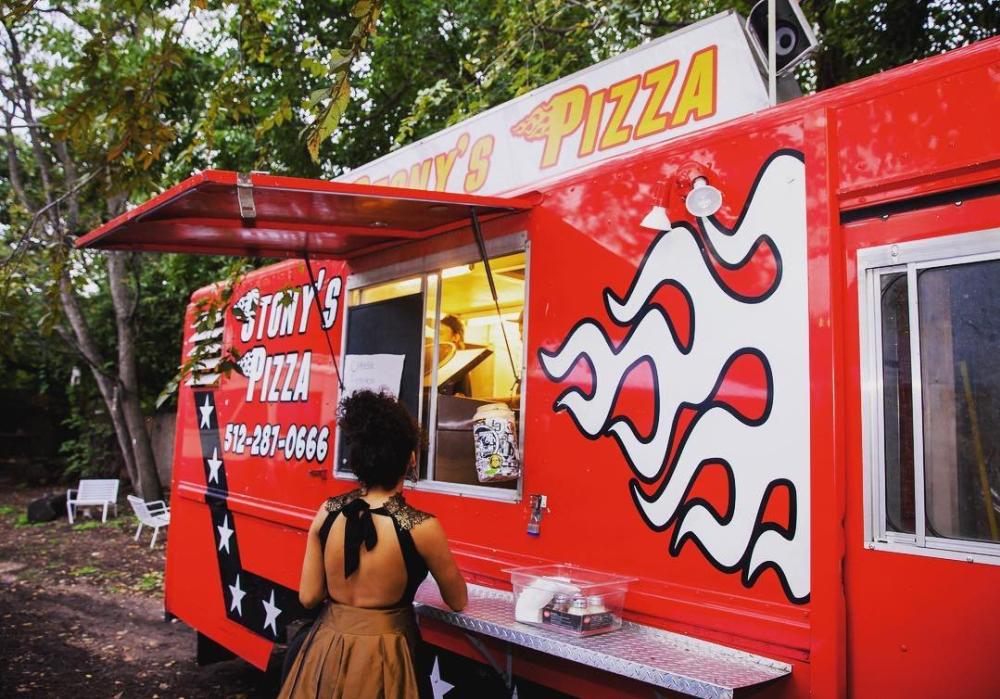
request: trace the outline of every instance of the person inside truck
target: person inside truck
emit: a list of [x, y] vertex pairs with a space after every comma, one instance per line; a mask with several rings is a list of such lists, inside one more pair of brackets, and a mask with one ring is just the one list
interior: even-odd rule
[[[440, 343], [443, 349], [449, 342], [457, 350], [465, 349], [465, 325], [456, 315], [450, 314], [443, 317], [440, 322], [439, 333]], [[453, 380], [443, 383], [439, 387], [439, 392], [448, 395], [454, 395], [468, 397], [472, 395], [471, 379], [468, 372], [463, 372]]]
[[456, 315], [450, 314], [442, 318], [440, 324], [440, 340], [442, 343], [449, 342], [455, 345], [456, 349], [464, 349], [464, 336], [465, 332], [464, 323]]
[[417, 668], [418, 631], [412, 603], [418, 587], [430, 571], [439, 586], [444, 601], [457, 612], [467, 604], [467, 586], [451, 555], [443, 528], [434, 516], [409, 506], [401, 495], [405, 473], [415, 465], [420, 438], [420, 428], [404, 406], [389, 394], [364, 390], [342, 399], [338, 412], [338, 425], [344, 437], [350, 465], [362, 487], [326, 501], [316, 514], [308, 534], [299, 590], [300, 602], [307, 608], [324, 605], [288, 672], [278, 697], [353, 696], [430, 696], [429, 673]]

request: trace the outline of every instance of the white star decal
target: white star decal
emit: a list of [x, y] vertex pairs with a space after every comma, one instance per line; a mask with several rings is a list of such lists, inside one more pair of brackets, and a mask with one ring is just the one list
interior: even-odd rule
[[247, 593], [240, 588], [239, 574], [237, 574], [235, 584], [228, 586], [231, 594], [230, 612], [234, 610], [242, 617], [242, 612], [241, 603], [243, 598]]
[[219, 467], [223, 464], [222, 460], [218, 459], [218, 453], [217, 448], [213, 448], [213, 453], [211, 458], [206, 460], [206, 462], [210, 469], [210, 473], [208, 478], [209, 482], [214, 482], [218, 483], [218, 475]]
[[218, 551], [222, 551], [224, 548], [227, 553], [230, 553], [229, 542], [234, 530], [229, 527], [228, 520], [228, 513], [224, 517], [223, 525], [216, 527], [220, 536]]
[[440, 678], [439, 658], [436, 657], [430, 678], [434, 699], [442, 699], [455, 686]]
[[281, 610], [274, 605], [274, 591], [272, 588], [270, 599], [262, 602], [265, 610], [266, 618], [264, 624], [265, 630], [269, 625], [272, 629], [273, 633], [277, 636], [276, 621], [277, 617], [281, 614]]
[[210, 418], [215, 407], [211, 405], [210, 396], [206, 393], [204, 405], [198, 407], [201, 414], [200, 428], [210, 428]]

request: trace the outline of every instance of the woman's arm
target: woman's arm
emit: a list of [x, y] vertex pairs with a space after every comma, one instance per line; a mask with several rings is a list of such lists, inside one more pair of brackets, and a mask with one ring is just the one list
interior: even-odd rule
[[412, 530], [413, 539], [418, 551], [424, 559], [440, 590], [443, 599], [454, 611], [461, 611], [467, 605], [468, 595], [466, 583], [451, 554], [444, 531], [437, 519], [431, 517]]
[[322, 547], [319, 537], [319, 531], [328, 513], [324, 506], [320, 507], [310, 527], [308, 534], [300, 581], [299, 598], [302, 605], [308, 609], [315, 607], [327, 596], [327, 590]]

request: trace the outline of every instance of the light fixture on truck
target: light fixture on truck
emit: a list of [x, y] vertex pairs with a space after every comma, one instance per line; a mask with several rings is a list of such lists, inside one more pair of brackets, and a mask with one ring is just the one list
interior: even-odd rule
[[701, 218], [711, 216], [718, 211], [722, 203], [722, 195], [719, 189], [709, 184], [705, 177], [696, 177], [692, 183], [692, 189], [688, 194], [685, 200], [686, 208], [691, 215]]
[[657, 183], [657, 192], [654, 206], [650, 210], [643, 219], [640, 225], [645, 228], [660, 231], [671, 231], [672, 225], [666, 210], [663, 205], [666, 201], [666, 197], [668, 189], [668, 184], [665, 180]]

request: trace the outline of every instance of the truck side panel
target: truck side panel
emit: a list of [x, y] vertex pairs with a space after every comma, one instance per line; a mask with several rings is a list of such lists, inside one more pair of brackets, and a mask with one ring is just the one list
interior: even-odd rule
[[[330, 342], [337, 353], [342, 329], [339, 299], [346, 270], [342, 263], [314, 264], [319, 311], [302, 261], [273, 266], [238, 283], [233, 292], [233, 306], [227, 313], [219, 351], [234, 350], [240, 369], [208, 385], [182, 385], [178, 397], [178, 424], [172, 487], [174, 512], [166, 578], [166, 608], [204, 634], [261, 668], [266, 667], [275, 641], [284, 641], [287, 624], [307, 613], [298, 604], [297, 590], [306, 531], [319, 503], [338, 488], [327, 478], [332, 464], [337, 384], [324, 330], [320, 326], [320, 312], [329, 328]], [[194, 346], [195, 325], [218, 290], [197, 293], [186, 317], [185, 359]]]
[[[939, 240], [1000, 227], [1000, 140], [995, 115], [1000, 99], [1000, 46], [995, 40], [968, 48], [959, 55], [945, 55], [899, 70], [897, 81], [884, 80], [880, 90], [844, 90], [844, 97], [829, 109], [831, 150], [839, 158], [831, 184], [843, 224], [833, 249], [842, 282], [834, 291], [844, 352], [838, 379], [844, 407], [843, 438], [846, 449], [842, 464], [846, 493], [844, 584], [846, 598], [847, 695], [862, 697], [994, 697], [999, 688], [992, 659], [998, 646], [993, 620], [1000, 616], [1000, 600], [995, 593], [1000, 574], [996, 564], [947, 559], [898, 550], [876, 550], [865, 517], [874, 518], [873, 477], [866, 474], [876, 453], [866, 450], [877, 424], [863, 424], [864, 389], [871, 390], [871, 378], [862, 375], [863, 358], [871, 348], [862, 344], [858, 269], [859, 251], [873, 247]], [[965, 414], [969, 406], [960, 388], [958, 336], [951, 327], [951, 315], [963, 312], [960, 301], [948, 309], [948, 289], [939, 287], [930, 299], [936, 308], [932, 342], [942, 352], [955, 351], [954, 377], [944, 375], [925, 386], [925, 396], [936, 390], [938, 399], [928, 429], [954, 424], [950, 439], [966, 440]], [[927, 447], [950, 461], [965, 452], [936, 431]], [[998, 344], [984, 325], [977, 330], [981, 351], [995, 354]], [[960, 506], [962, 516], [982, 512], [983, 502], [977, 486], [975, 495]], [[955, 475], [926, 484], [928, 494], [955, 485]], [[980, 420], [989, 419], [989, 394], [980, 395]], [[961, 258], [961, 251], [945, 242], [940, 256]], [[888, 451], [907, 441], [904, 435], [884, 442]], [[975, 305], [996, 303], [995, 296], [967, 302]], [[985, 384], [984, 376], [972, 376], [973, 383]]]

